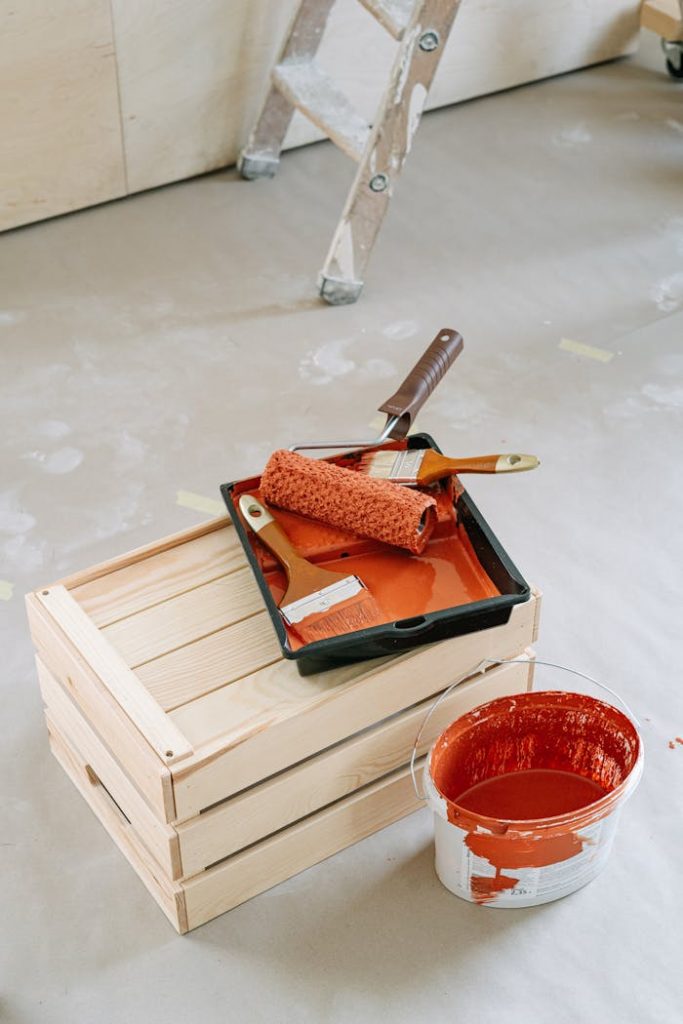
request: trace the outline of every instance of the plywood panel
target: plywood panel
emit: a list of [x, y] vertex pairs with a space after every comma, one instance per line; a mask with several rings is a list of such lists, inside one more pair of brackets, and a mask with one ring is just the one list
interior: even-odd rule
[[198, 0], [190, 4], [179, 0], [161, 0], [153, 4], [142, 4], [137, 0], [112, 0], [122, 100], [122, 118], [131, 192], [233, 163], [240, 146], [251, 128], [268, 74], [295, 5], [295, 0]]
[[111, 17], [108, 0], [53, 0], [48, 4], [39, 0], [0, 0], [0, 230], [124, 195], [126, 190]]

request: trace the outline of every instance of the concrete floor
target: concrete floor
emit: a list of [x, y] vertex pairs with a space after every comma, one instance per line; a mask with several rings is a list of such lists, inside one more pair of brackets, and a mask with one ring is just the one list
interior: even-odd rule
[[[437, 112], [425, 119], [370, 267], [365, 294], [356, 306], [331, 309], [316, 302], [313, 284], [353, 170], [328, 144], [288, 153], [276, 181], [249, 185], [228, 171], [7, 234], [0, 241], [0, 342], [2, 346], [0, 467], [0, 623], [3, 662], [2, 769], [0, 1019], [7, 1022], [298, 1022], [418, 1021], [659, 1022], [680, 1019], [683, 900], [679, 878], [683, 747], [668, 741], [683, 734], [683, 692], [680, 685], [681, 443], [683, 393], [683, 88], [667, 79], [653, 38], [639, 57]], [[259, 470], [270, 450], [302, 438], [366, 433], [375, 410], [442, 324], [462, 330], [466, 351], [419, 419], [449, 453], [530, 450], [543, 458], [541, 471], [516, 478], [471, 480], [470, 489], [520, 568], [546, 592], [538, 655], [593, 673], [620, 692], [640, 717], [648, 752], [645, 778], [625, 813], [609, 869], [587, 889], [559, 903], [517, 912], [485, 910], [450, 897], [433, 875], [430, 816], [424, 810], [179, 940], [49, 754], [22, 603], [22, 592], [205, 518], [175, 503], [180, 488], [216, 498], [218, 482]], [[563, 338], [609, 351], [607, 363], [559, 347]]]

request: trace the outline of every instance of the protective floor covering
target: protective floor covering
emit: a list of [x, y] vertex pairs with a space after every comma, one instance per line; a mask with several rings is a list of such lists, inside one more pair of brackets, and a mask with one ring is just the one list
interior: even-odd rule
[[[287, 154], [274, 182], [244, 183], [228, 171], [4, 235], [0, 240], [0, 400], [0, 622], [2, 658], [0, 892], [0, 1018], [9, 1024], [225, 1022], [461, 1021], [644, 1024], [680, 1020], [682, 1000], [680, 879], [683, 704], [681, 681], [681, 451], [683, 394], [683, 87], [667, 80], [653, 39], [642, 56], [451, 108], [426, 116], [371, 264], [365, 294], [356, 306], [332, 309], [317, 303], [314, 285], [353, 167], [326, 143]], [[538, 453], [544, 465], [535, 474], [471, 480], [470, 490], [523, 572], [546, 592], [539, 655], [590, 672], [623, 694], [641, 721], [646, 744], [646, 776], [623, 817], [610, 867], [591, 886], [559, 903], [522, 911], [494, 911], [462, 903], [442, 889], [432, 870], [431, 821], [424, 810], [180, 940], [49, 754], [21, 596], [28, 589], [206, 518], [176, 501], [180, 490], [218, 501], [217, 483], [256, 472], [272, 449], [309, 437], [361, 434], [422, 347], [442, 324], [460, 329], [466, 351], [418, 421], [453, 456], [512, 449]]]

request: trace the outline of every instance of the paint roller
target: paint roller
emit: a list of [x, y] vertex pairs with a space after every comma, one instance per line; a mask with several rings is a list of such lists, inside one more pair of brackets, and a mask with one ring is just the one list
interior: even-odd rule
[[268, 503], [362, 536], [405, 548], [418, 555], [423, 552], [437, 522], [436, 502], [433, 496], [398, 486], [390, 481], [377, 479], [321, 460], [310, 459], [291, 451], [278, 450], [270, 457], [261, 478], [260, 491]]

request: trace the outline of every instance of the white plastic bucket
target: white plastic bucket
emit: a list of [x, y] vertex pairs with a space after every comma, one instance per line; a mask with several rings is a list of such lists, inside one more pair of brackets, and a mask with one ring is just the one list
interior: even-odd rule
[[[603, 869], [610, 852], [622, 806], [635, 789], [643, 771], [643, 744], [633, 720], [614, 706], [584, 694], [550, 690], [503, 697], [484, 704], [453, 722], [432, 745], [424, 772], [425, 795], [435, 814], [435, 871], [445, 887], [462, 899], [499, 908], [527, 907], [556, 900], [586, 885]], [[490, 780], [518, 772], [540, 773], [547, 772], [546, 782], [556, 784], [561, 777], [555, 773], [570, 773], [596, 785], [597, 798], [577, 809], [547, 816], [507, 818], [479, 813], [458, 804], [458, 797]], [[513, 780], [518, 789], [530, 775]]]

